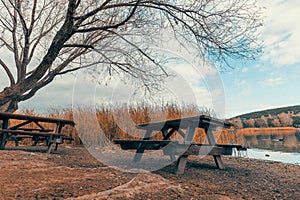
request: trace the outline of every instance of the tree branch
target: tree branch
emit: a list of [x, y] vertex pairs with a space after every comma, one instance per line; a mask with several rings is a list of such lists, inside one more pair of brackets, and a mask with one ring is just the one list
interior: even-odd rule
[[15, 81], [13, 76], [7, 65], [1, 60], [3, 59], [0, 59], [0, 64], [4, 69], [7, 74], [10, 81], [10, 84], [11, 86], [15, 84]]
[[12, 19], [13, 21], [12, 38], [13, 40], [13, 49], [14, 57], [17, 69], [18, 70], [20, 69], [20, 65], [21, 65], [19, 58], [20, 59], [19, 55], [19, 51], [17, 41], [18, 43], [17, 34], [17, 28], [18, 24], [17, 19], [17, 12], [14, 8], [14, 15], [12, 17], [14, 18]]
[[104, 30], [115, 29], [125, 24], [129, 21], [134, 14], [140, 2], [140, 0], [137, 0], [136, 3], [135, 3], [133, 8], [129, 15], [122, 21], [119, 23], [112, 25], [105, 26], [101, 27], [93, 27], [85, 29], [80, 29], [76, 30], [76, 32], [81, 33], [96, 31], [100, 30]]
[[[90, 12], [82, 16], [76, 17], [75, 18], [76, 21], [79, 21], [75, 24], [78, 25], [79, 25], [84, 21], [90, 17], [94, 16], [96, 14], [102, 10], [104, 6], [105, 6], [110, 2], [113, 0], [106, 0], [102, 5]], [[80, 2], [80, 0], [77, 5], [77, 7], [79, 6]]]
[[40, 78], [42, 78], [52, 65], [54, 61], [63, 47], [64, 43], [68, 41], [72, 36], [75, 32], [74, 31], [74, 17], [76, 10], [76, 1], [74, 0], [69, 0], [68, 8], [67, 11], [66, 18], [63, 24], [60, 28], [55, 35], [49, 48], [42, 61], [36, 68], [30, 76], [25, 79], [25, 81], [27, 88], [32, 88], [30, 87], [36, 83]]
[[114, 33], [123, 40], [127, 43], [132, 46], [136, 49], [139, 51], [137, 52], [139, 52], [153, 63], [161, 69], [166, 76], [168, 76], [168, 74], [163, 67], [152, 58], [140, 48], [138, 46], [131, 42], [121, 35], [112, 31], [108, 31]]
[[79, 44], [66, 44], [62, 46], [65, 47], [63, 48], [72, 47], [77, 48], [75, 47], [79, 48], [92, 49], [93, 49], [95, 48], [91, 45]]
[[30, 35], [33, 29], [35, 21], [36, 9], [37, 4], [37, 0], [34, 0], [33, 5], [31, 17], [31, 22], [28, 30], [29, 34]]

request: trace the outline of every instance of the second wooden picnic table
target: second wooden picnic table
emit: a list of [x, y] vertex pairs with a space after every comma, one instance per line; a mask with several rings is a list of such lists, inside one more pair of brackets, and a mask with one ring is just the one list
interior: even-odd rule
[[[219, 119], [214, 118], [204, 115], [190, 117], [151, 123], [137, 125], [137, 129], [142, 129], [146, 131], [142, 140], [115, 140], [114, 142], [121, 145], [121, 148], [125, 150], [136, 149], [136, 153], [134, 159], [137, 163], [141, 158], [145, 150], [163, 150], [164, 154], [169, 155], [174, 161], [177, 155], [178, 156], [176, 174], [183, 174], [187, 161], [189, 155], [212, 155], [218, 168], [220, 169], [224, 169], [224, 165], [221, 158], [221, 155], [232, 155], [233, 148], [239, 149], [243, 146], [235, 144], [216, 144], [216, 140], [213, 133], [217, 127], [231, 128], [232, 124]], [[204, 128], [208, 141], [208, 144], [197, 144], [192, 142], [197, 128]], [[162, 140], [149, 140], [153, 132], [158, 131], [162, 132], [163, 138]], [[181, 135], [184, 139], [183, 141], [178, 141], [170, 140], [170, 137], [176, 132]]]
[[[47, 152], [50, 153], [52, 148], [52, 144], [55, 144], [55, 150], [57, 150], [58, 145], [62, 143], [65, 140], [72, 140], [72, 138], [61, 131], [65, 125], [69, 125], [73, 127], [76, 124], [71, 120], [59, 119], [47, 117], [32, 116], [28, 115], [10, 113], [0, 112], [0, 149], [5, 149], [5, 144], [6, 146], [7, 141], [15, 141], [18, 147], [18, 142], [24, 138], [31, 138], [35, 141], [35, 145], [39, 140], [45, 140], [48, 147]], [[44, 124], [50, 124], [55, 125], [53, 129], [47, 129]], [[29, 128], [25, 126], [29, 124], [34, 124], [36, 128]], [[15, 124], [13, 126], [10, 122], [10, 120], [15, 120]]]

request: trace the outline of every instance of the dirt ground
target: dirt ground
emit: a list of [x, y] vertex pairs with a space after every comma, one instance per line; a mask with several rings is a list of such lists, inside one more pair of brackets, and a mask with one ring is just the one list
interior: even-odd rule
[[246, 158], [228, 157], [222, 157], [227, 169], [223, 170], [217, 169], [211, 157], [200, 158], [190, 156], [184, 175], [174, 175], [175, 163], [151, 173], [140, 173], [140, 174], [124, 172], [108, 167], [93, 158], [85, 148], [81, 146], [60, 146], [57, 152], [49, 154], [45, 153], [45, 149], [41, 150], [42, 147], [24, 147], [12, 148], [0, 151], [0, 199], [122, 199], [225, 199], [299, 199], [300, 195], [300, 166], [269, 161], [255, 160]]

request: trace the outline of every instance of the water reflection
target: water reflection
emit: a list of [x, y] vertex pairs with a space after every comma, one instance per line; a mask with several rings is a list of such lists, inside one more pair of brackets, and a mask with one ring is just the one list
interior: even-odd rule
[[282, 133], [270, 134], [266, 134], [264, 133], [260, 135], [244, 136], [248, 145], [252, 148], [270, 150], [274, 151], [287, 152], [295, 152], [300, 153], [300, 132], [290, 133], [286, 133]]
[[[300, 165], [300, 153], [285, 153], [272, 151], [268, 150], [256, 149], [248, 149], [247, 153], [247, 157], [256, 159], [269, 160], [281, 162], [286, 163], [290, 163]], [[266, 156], [267, 155], [269, 156]]]

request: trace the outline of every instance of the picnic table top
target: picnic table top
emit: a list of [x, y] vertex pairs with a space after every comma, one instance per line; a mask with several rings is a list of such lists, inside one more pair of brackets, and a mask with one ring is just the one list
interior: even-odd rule
[[176, 128], [174, 129], [182, 128], [184, 129], [188, 127], [188, 126], [192, 126], [202, 128], [206, 128], [207, 126], [220, 127], [222, 127], [229, 128], [234, 125], [230, 123], [220, 119], [215, 118], [205, 115], [199, 115], [197, 116], [189, 117], [163, 121], [150, 123], [140, 124], [136, 126], [138, 129], [153, 130], [158, 130], [158, 131], [163, 129]]
[[40, 122], [57, 123], [64, 124], [68, 124], [73, 126], [75, 125], [74, 121], [70, 120], [61, 119], [46, 117], [32, 116], [28, 115], [18, 114], [4, 112], [0, 112], [0, 120], [15, 119], [20, 120], [24, 120]]

